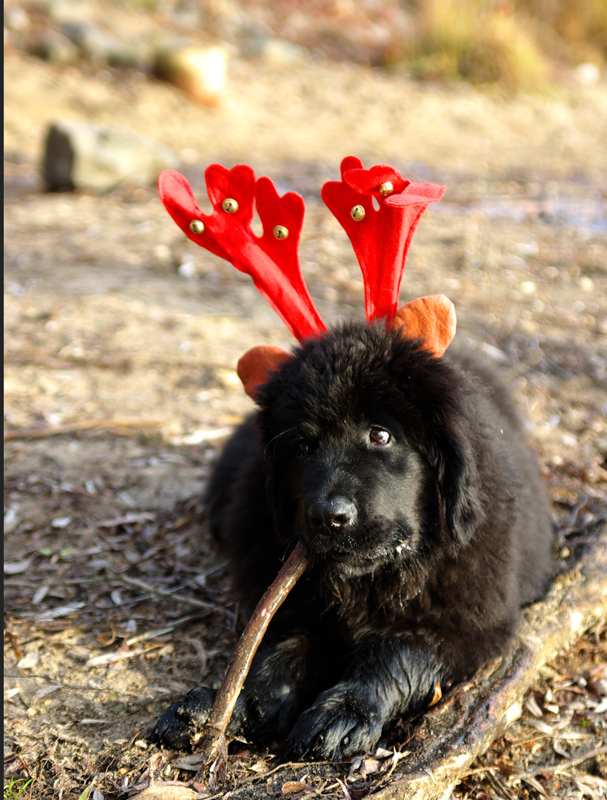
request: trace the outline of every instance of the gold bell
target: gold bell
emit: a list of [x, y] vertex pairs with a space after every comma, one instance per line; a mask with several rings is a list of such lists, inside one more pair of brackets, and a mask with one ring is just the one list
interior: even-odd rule
[[393, 192], [394, 186], [392, 182], [387, 181], [380, 185], [379, 190], [380, 194], [384, 195], [384, 196], [388, 195]]
[[189, 227], [191, 231], [195, 234], [201, 234], [205, 231], [205, 226], [203, 222], [199, 219], [195, 219], [190, 222]]
[[350, 210], [350, 215], [354, 221], [360, 221], [364, 218], [366, 213], [365, 208], [361, 205], [356, 205]]
[[239, 209], [238, 203], [235, 199], [231, 198], [227, 198], [223, 200], [222, 205], [223, 210], [227, 213], [234, 213]]
[[289, 235], [289, 231], [285, 226], [278, 225], [274, 227], [273, 232], [274, 237], [279, 240], [285, 240]]

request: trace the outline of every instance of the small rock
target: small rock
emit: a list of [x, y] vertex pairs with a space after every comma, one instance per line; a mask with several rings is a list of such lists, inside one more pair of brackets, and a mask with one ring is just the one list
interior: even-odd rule
[[274, 38], [266, 41], [265, 45], [262, 51], [262, 57], [265, 62], [273, 66], [285, 66], [295, 63], [300, 63], [308, 59], [309, 53], [306, 49], [300, 46], [278, 38]]
[[178, 159], [169, 149], [151, 139], [136, 134], [126, 129], [66, 120], [53, 122], [48, 130], [44, 147], [43, 166], [43, 177], [51, 190], [82, 188], [94, 191], [108, 191], [126, 181], [144, 185], [153, 183], [164, 168], [175, 168], [178, 164]]
[[17, 5], [6, 8], [5, 6], [4, 19], [5, 27], [14, 32], [23, 33], [30, 28], [30, 20], [27, 11], [22, 7]]
[[218, 368], [215, 372], [215, 376], [220, 385], [224, 388], [227, 389], [241, 388], [240, 379], [236, 371], [237, 370], [226, 368]]
[[87, 21], [66, 21], [61, 26], [64, 33], [79, 49], [83, 57], [91, 63], [98, 65], [108, 64], [112, 66], [119, 66], [136, 67], [142, 59], [142, 57], [135, 45], [127, 44], [95, 25]]
[[309, 57], [309, 51], [303, 47], [276, 37], [266, 36], [251, 36], [241, 42], [241, 52], [244, 57], [262, 60], [269, 65], [277, 67], [283, 66], [304, 61]]
[[526, 268], [526, 263], [522, 257], [513, 254], [507, 255], [506, 262], [507, 266], [514, 268]]
[[209, 106], [217, 106], [225, 92], [227, 83], [228, 57], [227, 50], [220, 46], [207, 47], [187, 46], [168, 50], [159, 51], [155, 56], [153, 62], [153, 73], [157, 78], [168, 81], [183, 91], [198, 103]]
[[194, 261], [186, 258], [178, 267], [178, 274], [183, 277], [189, 279], [196, 277], [197, 273], [196, 265]]
[[519, 255], [523, 257], [528, 257], [537, 256], [539, 249], [538, 245], [536, 241], [531, 241], [527, 242], [519, 242], [514, 245]]
[[94, 6], [86, 0], [79, 2], [74, 2], [74, 0], [46, 0], [47, 10], [50, 18], [53, 22], [61, 24], [65, 22], [82, 21], [91, 20], [95, 12]]
[[80, 49], [66, 36], [61, 33], [49, 29], [39, 31], [30, 40], [27, 44], [27, 48], [28, 52], [53, 64], [61, 66], [69, 65], [75, 63], [80, 57]]
[[38, 663], [39, 658], [37, 649], [23, 656], [18, 662], [16, 666], [20, 669], [33, 669]]
[[600, 79], [600, 69], [596, 64], [588, 62], [577, 65], [573, 72], [575, 79], [579, 84], [588, 86], [597, 84]]

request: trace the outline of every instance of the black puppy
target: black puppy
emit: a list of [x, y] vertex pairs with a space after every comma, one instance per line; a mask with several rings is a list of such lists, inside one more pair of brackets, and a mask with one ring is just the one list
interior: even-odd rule
[[[420, 710], [431, 701], [437, 682], [444, 688], [471, 675], [476, 668], [504, 651], [516, 629], [521, 607], [542, 595], [551, 572], [552, 527], [536, 464], [525, 443], [523, 427], [503, 387], [481, 368], [450, 357], [436, 358], [419, 348], [420, 343], [368, 323], [348, 323], [331, 333], [307, 340], [259, 391], [260, 410], [236, 432], [216, 466], [209, 492], [211, 528], [231, 558], [235, 588], [250, 609], [275, 577], [280, 564], [298, 539], [304, 539], [313, 561], [271, 623], [239, 699], [230, 728], [261, 744], [285, 740], [294, 756], [339, 759], [373, 747], [387, 722]], [[190, 734], [206, 721], [214, 692], [199, 688], [168, 709], [155, 727], [154, 738], [172, 747], [187, 747]]]

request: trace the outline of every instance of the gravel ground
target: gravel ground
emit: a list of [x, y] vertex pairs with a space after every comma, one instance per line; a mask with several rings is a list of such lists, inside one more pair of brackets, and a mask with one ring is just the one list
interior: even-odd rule
[[[607, 511], [607, 86], [564, 86], [551, 95], [510, 97], [477, 89], [416, 84], [401, 75], [318, 60], [281, 67], [234, 59], [225, 103], [213, 110], [197, 106], [171, 86], [117, 71], [52, 67], [13, 50], [5, 53], [5, 247], [5, 614], [5, 773], [15, 796], [122, 799], [155, 779], [166, 786], [192, 778], [195, 762], [145, 746], [145, 731], [170, 700], [198, 683], [219, 683], [240, 624], [238, 606], [229, 591], [224, 567], [207, 536], [200, 499], [211, 464], [230, 430], [252, 408], [234, 373], [236, 359], [253, 343], [290, 346], [289, 334], [243, 276], [187, 242], [163, 211], [153, 188], [130, 185], [100, 197], [83, 192], [52, 194], [42, 192], [37, 167], [45, 127], [58, 116], [119, 123], [155, 138], [179, 154], [197, 195], [204, 200], [203, 168], [210, 162], [246, 163], [307, 199], [301, 259], [308, 284], [325, 321], [363, 313], [362, 280], [345, 236], [318, 199], [322, 182], [337, 176], [340, 158], [352, 152], [372, 163], [392, 163], [413, 179], [447, 183], [446, 199], [427, 212], [416, 234], [403, 282], [402, 301], [440, 291], [457, 306], [459, 343], [485, 354], [509, 380], [522, 406], [561, 529], [560, 556], [566, 567]], [[607, 631], [599, 625], [539, 674], [519, 720], [498, 740], [456, 790], [457, 798], [602, 797], [607, 793], [606, 731]], [[339, 768], [323, 765], [282, 766], [271, 755], [244, 749], [232, 762], [227, 789], [242, 797], [283, 796], [363, 797], [384, 781], [394, 761], [386, 756]], [[396, 727], [386, 747], [405, 750], [404, 727]]]

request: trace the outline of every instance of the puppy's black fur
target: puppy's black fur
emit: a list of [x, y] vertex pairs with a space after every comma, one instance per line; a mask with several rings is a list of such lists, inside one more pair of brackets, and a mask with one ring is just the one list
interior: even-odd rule
[[[295, 757], [343, 758], [372, 747], [389, 721], [427, 706], [439, 681], [443, 688], [471, 675], [478, 666], [503, 652], [516, 629], [521, 607], [542, 595], [551, 572], [552, 527], [537, 467], [524, 441], [523, 427], [504, 389], [489, 372], [461, 359], [431, 357], [414, 342], [365, 323], [348, 323], [330, 334], [305, 342], [261, 390], [260, 411], [236, 432], [216, 467], [209, 489], [211, 527], [231, 558], [235, 588], [251, 610], [276, 575], [282, 561], [299, 538], [305, 541], [313, 562], [272, 621], [240, 696], [231, 726], [259, 743], [285, 740]], [[155, 728], [155, 738], [175, 748], [188, 744], [188, 730], [205, 722], [214, 693], [202, 688], [167, 710]]]

